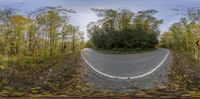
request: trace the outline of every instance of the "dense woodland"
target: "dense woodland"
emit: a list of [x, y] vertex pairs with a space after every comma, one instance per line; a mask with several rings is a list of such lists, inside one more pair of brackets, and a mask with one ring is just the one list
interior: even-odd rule
[[76, 12], [71, 9], [64, 9], [60, 7], [46, 7], [28, 11], [24, 14], [19, 14], [22, 12], [20, 12], [8, 7], [1, 7], [0, 12], [0, 54], [4, 55], [13, 56], [23, 55], [24, 56], [43, 56], [47, 57], [51, 56], [60, 55], [65, 53], [69, 53], [76, 50], [80, 48], [83, 42], [83, 32], [79, 31], [79, 27], [71, 25], [69, 22], [70, 18], [70, 14], [72, 14]]
[[130, 11], [126, 9], [112, 10], [114, 9], [92, 9], [100, 19], [96, 22], [92, 22], [87, 26], [88, 32], [90, 35], [90, 41], [87, 43], [92, 47], [94, 47], [98, 49], [117, 49], [121, 48], [128, 49], [134, 49], [138, 48], [143, 49], [150, 48], [154, 48], [155, 46], [158, 42], [158, 37], [160, 32], [158, 27], [162, 22], [164, 20], [159, 20], [153, 15], [157, 13], [157, 11], [155, 10], [149, 10], [139, 11], [136, 13]]
[[183, 15], [184, 17], [179, 20], [179, 22], [174, 23], [169, 29], [166, 33], [165, 31], [161, 37], [160, 45], [163, 47], [167, 47], [168, 48], [173, 49], [191, 58], [193, 58], [197, 57], [196, 50], [197, 52], [197, 48], [196, 41], [200, 39], [200, 9], [194, 8], [188, 8], [182, 7], [184, 8], [179, 8], [174, 10], [179, 14]]
[[0, 10], [0, 97], [4, 95], [6, 96], [10, 96], [27, 95], [27, 92], [34, 94], [50, 94], [50, 92], [55, 93], [57, 92], [70, 93], [66, 90], [74, 90], [77, 86], [82, 88], [83, 84], [79, 80], [80, 78], [78, 74], [80, 67], [78, 63], [79, 59], [79, 53], [80, 49], [84, 46], [83, 37], [83, 32], [81, 32], [77, 26], [73, 26], [70, 22], [70, 15], [75, 13], [75, 11], [71, 9], [64, 9], [60, 7], [48, 7], [40, 8], [23, 13], [22, 11], [17, 10], [7, 7], [2, 7]]

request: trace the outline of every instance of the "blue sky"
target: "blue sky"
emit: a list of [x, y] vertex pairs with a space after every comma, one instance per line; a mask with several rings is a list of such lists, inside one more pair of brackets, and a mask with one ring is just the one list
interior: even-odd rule
[[87, 24], [92, 21], [96, 21], [98, 19], [95, 14], [91, 11], [91, 8], [113, 8], [111, 9], [125, 8], [130, 9], [130, 10], [135, 12], [141, 10], [151, 9], [155, 9], [160, 12], [155, 15], [158, 19], [164, 19], [164, 23], [160, 26], [160, 29], [163, 33], [163, 31], [167, 31], [169, 27], [172, 23], [177, 22], [181, 16], [176, 14], [172, 9], [176, 8], [179, 6], [183, 5], [187, 7], [200, 7], [200, 0], [0, 0], [0, 6], [9, 6], [18, 10], [19, 11], [24, 12], [30, 9], [49, 6], [62, 6], [63, 8], [74, 9], [77, 13], [71, 15], [71, 23], [80, 27], [81, 30], [85, 32], [85, 37], [87, 37], [86, 28]]

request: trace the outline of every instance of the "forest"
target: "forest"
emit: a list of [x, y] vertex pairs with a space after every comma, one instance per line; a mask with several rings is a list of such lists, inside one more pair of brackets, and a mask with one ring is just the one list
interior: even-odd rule
[[[70, 23], [70, 15], [76, 13], [73, 9], [65, 9], [61, 7], [45, 7], [27, 11], [25, 14], [10, 7], [1, 7], [0, 10], [0, 74], [0, 96], [15, 96], [24, 95], [28, 92], [34, 94], [42, 94], [40, 93], [50, 94], [50, 89], [52, 93], [53, 92], [65, 90], [66, 92], [66, 89], [70, 90], [75, 87], [80, 86], [80, 82], [78, 82], [79, 76], [74, 73], [77, 73], [79, 68], [77, 54], [84, 46], [83, 32], [79, 30], [79, 26], [75, 26]], [[74, 85], [66, 83], [72, 82], [73, 81]]]
[[69, 53], [76, 50], [82, 48], [78, 46], [83, 44], [83, 32], [79, 30], [79, 26], [73, 26], [73, 25], [69, 23], [70, 18], [70, 14], [74, 13], [76, 12], [71, 9], [66, 9], [59, 7], [46, 7], [28, 11], [25, 14], [21, 15], [14, 9], [6, 7], [0, 9], [0, 32], [1, 30], [0, 37], [0, 51], [2, 55], [15, 56], [21, 55], [28, 56], [43, 56], [47, 57], [51, 56], [60, 55], [64, 53]]
[[157, 13], [157, 11], [152, 9], [149, 10], [139, 11], [136, 13], [129, 11], [131, 10], [123, 9], [116, 10], [110, 9], [93, 9], [91, 10], [101, 19], [96, 22], [92, 22], [87, 26], [88, 32], [91, 36], [89, 44], [97, 49], [117, 49], [121, 48], [128, 49], [141, 49], [154, 48], [157, 43], [158, 45], [158, 37], [160, 34], [159, 26], [162, 22], [164, 20], [160, 20], [153, 16], [153, 15]]
[[[200, 97], [200, 83], [199, 62], [198, 58], [197, 49], [200, 49], [195, 43], [198, 40], [200, 40], [200, 9], [196, 8], [181, 8], [175, 9], [175, 13], [182, 15], [179, 21], [172, 24], [168, 30], [162, 33], [161, 34], [160, 26], [166, 20], [160, 19], [155, 16], [158, 11], [153, 9], [143, 10], [135, 12], [127, 9], [106, 9], [92, 8], [91, 11], [100, 19], [88, 23], [87, 27], [87, 33], [89, 36], [89, 40], [85, 42], [85, 34], [79, 27], [74, 25], [70, 22], [72, 14], [76, 14], [76, 10], [57, 7], [48, 6], [30, 10], [24, 13], [10, 7], [0, 7], [0, 97], [65, 97], [79, 98], [86, 97], [146, 97], [177, 97]], [[125, 49], [135, 49], [139, 50], [150, 49], [166, 49], [171, 54], [164, 55], [166, 60], [168, 55], [172, 57], [172, 62], [168, 64], [170, 69], [168, 71], [168, 67], [164, 68], [167, 72], [168, 82], [155, 88], [149, 89], [142, 89], [136, 88], [136, 90], [125, 93], [111, 90], [101, 90], [96, 91], [91, 88], [91, 84], [86, 81], [89, 79], [82, 79], [88, 75], [84, 73], [91, 71], [85, 69], [87, 65], [84, 61], [82, 54], [83, 50], [91, 47], [95, 51], [102, 50]], [[146, 58], [141, 53], [137, 56], [136, 52], [136, 57], [143, 56], [145, 60], [152, 59], [151, 55]], [[96, 80], [96, 73], [91, 73], [93, 80]], [[126, 57], [124, 63], [133, 61], [126, 61], [131, 57]], [[119, 60], [124, 56], [120, 54], [118, 60]], [[111, 60], [110, 64], [115, 63], [119, 63]], [[156, 75], [160, 78], [165, 76], [160, 75]], [[97, 54], [102, 56], [107, 54]], [[94, 57], [93, 61], [99, 57]], [[85, 55], [92, 56], [92, 55], [87, 54]], [[157, 60], [153, 58], [152, 61]], [[160, 71], [163, 73], [166, 71]], [[163, 55], [164, 51], [161, 53]], [[160, 54], [155, 54], [159, 56]]]
[[169, 29], [169, 30], [165, 32], [162, 34], [160, 42], [160, 46], [172, 49], [177, 51], [187, 56], [188, 57], [192, 58], [196, 58], [198, 57], [197, 52], [198, 47], [195, 42], [200, 39], [200, 13], [200, 9], [196, 8], [187, 8], [184, 7], [180, 8], [174, 9], [177, 14], [179, 14], [183, 16], [179, 21], [173, 24], [172, 25]]

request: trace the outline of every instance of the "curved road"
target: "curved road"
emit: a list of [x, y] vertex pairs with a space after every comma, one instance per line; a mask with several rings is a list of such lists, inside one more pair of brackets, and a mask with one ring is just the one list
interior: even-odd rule
[[[166, 49], [160, 48], [154, 51], [144, 53], [134, 54], [104, 54], [88, 48], [86, 48], [82, 50], [81, 55], [87, 65], [87, 67], [89, 67], [91, 71], [95, 72], [95, 74], [101, 76], [101, 78], [107, 79], [106, 81], [110, 79], [116, 79], [121, 80], [123, 81], [121, 82], [126, 82], [122, 80], [132, 80], [133, 80], [145, 78], [144, 80], [140, 80], [144, 83], [146, 78], [150, 78], [154, 79], [152, 81], [146, 80], [146, 83], [152, 82], [153, 83], [157, 79], [161, 80], [167, 78], [157, 78], [160, 77], [156, 75], [160, 74], [158, 75], [167, 75], [166, 70], [169, 64], [168, 64], [171, 58], [170, 57], [170, 53], [168, 49]], [[98, 77], [92, 77], [96, 79]], [[165, 66], [165, 69], [161, 69], [164, 68]]]

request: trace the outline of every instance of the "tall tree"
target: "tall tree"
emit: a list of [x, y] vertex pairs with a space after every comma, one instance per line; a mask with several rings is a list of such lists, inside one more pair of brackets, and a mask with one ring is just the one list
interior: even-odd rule
[[3, 42], [2, 47], [3, 53], [9, 55], [10, 49], [10, 44], [11, 46], [10, 41], [11, 41], [10, 39], [10, 35], [12, 30], [11, 29], [11, 17], [15, 15], [15, 13], [13, 9], [8, 7], [2, 7], [4, 8], [0, 9], [0, 23], [2, 28], [3, 26], [1, 33], [2, 37], [5, 37], [3, 38], [2, 39], [2, 44]]
[[140, 11], [137, 13], [132, 12], [126, 9], [115, 10], [109, 9], [92, 9], [101, 19], [96, 22], [93, 22], [88, 25], [88, 31], [91, 36], [91, 40], [97, 48], [103, 49], [124, 48], [153, 48], [158, 42], [158, 38], [157, 40], [160, 31], [159, 31], [158, 27], [162, 22], [162, 20], [158, 20], [157, 18], [153, 16], [157, 11], [153, 10], [150, 10]]
[[17, 54], [19, 54], [19, 50], [22, 49], [19, 47], [24, 47], [19, 45], [24, 41], [25, 34], [24, 33], [25, 27], [26, 29], [27, 19], [25, 17], [18, 15], [15, 16], [12, 16], [11, 19], [12, 30], [11, 41], [11, 47], [15, 49], [11, 51], [13, 52], [11, 53], [19, 55]]

